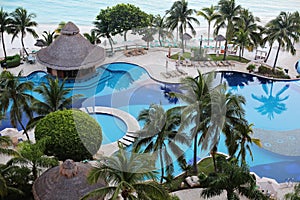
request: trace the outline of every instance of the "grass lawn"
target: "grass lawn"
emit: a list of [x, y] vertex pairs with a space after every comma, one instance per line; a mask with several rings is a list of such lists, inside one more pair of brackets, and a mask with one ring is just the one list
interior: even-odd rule
[[[233, 55], [227, 55], [226, 58], [226, 60], [231, 60], [240, 62], [244, 63], [248, 63], [251, 61], [242, 57], [240, 61], [239, 58], [239, 56]], [[223, 55], [221, 54], [218, 56], [215, 55], [217, 54], [209, 54], [206, 56], [212, 60], [216, 61], [220, 61], [223, 60]]]

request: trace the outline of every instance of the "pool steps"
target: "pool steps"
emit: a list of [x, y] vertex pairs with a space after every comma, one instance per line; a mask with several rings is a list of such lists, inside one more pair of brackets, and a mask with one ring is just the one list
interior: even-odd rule
[[[125, 146], [130, 146], [135, 140], [138, 136], [135, 132], [139, 131], [140, 127], [138, 122], [133, 116], [126, 112], [115, 108], [98, 106], [93, 106], [95, 107], [83, 107], [78, 109], [82, 111], [91, 114], [107, 114], [112, 115], [121, 119], [126, 124], [127, 128], [126, 134], [120, 139], [117, 141], [119, 142]], [[110, 144], [102, 145], [100, 149], [105, 155], [105, 150], [107, 145], [113, 145], [117, 146], [114, 142]]]

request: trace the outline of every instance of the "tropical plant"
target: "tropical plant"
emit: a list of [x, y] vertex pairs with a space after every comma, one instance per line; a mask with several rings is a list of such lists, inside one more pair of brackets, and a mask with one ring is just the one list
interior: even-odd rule
[[208, 23], [208, 43], [207, 43], [209, 46], [210, 37], [210, 33], [211, 25], [212, 21], [213, 21], [219, 17], [217, 11], [216, 13], [217, 7], [212, 5], [209, 7], [202, 8], [199, 12], [198, 10], [197, 14], [198, 16], [202, 16]]
[[[236, 24], [235, 25], [235, 36], [237, 33], [237, 38], [240, 38], [237, 43], [234, 41], [235, 37], [233, 37], [233, 39], [234, 43], [239, 45], [240, 47], [240, 55], [244, 56], [244, 50], [245, 46], [249, 51], [251, 51], [260, 44], [262, 40], [261, 36], [262, 34], [261, 33], [262, 27], [257, 25], [257, 22], [260, 22], [260, 19], [258, 17], [254, 17], [252, 13], [247, 9], [241, 9], [240, 14], [240, 15]], [[245, 37], [244, 38], [244, 42], [241, 41], [241, 36]]]
[[96, 21], [95, 21], [92, 23], [96, 26], [95, 27], [93, 30], [97, 36], [98, 35], [99, 37], [103, 37], [107, 38], [110, 44], [111, 48], [111, 52], [113, 52], [113, 41], [112, 36], [116, 35], [117, 34], [112, 23], [111, 12], [111, 8], [107, 7], [106, 9], [101, 9], [100, 13], [96, 16]]
[[296, 13], [282, 12], [276, 18], [267, 23], [266, 28], [267, 28], [268, 38], [269, 41], [276, 41], [278, 42], [278, 46], [276, 55], [273, 66], [273, 70], [275, 70], [276, 65], [279, 54], [280, 49], [282, 48], [287, 51], [288, 51], [293, 55], [295, 55], [296, 51], [295, 46], [294, 48], [294, 43], [299, 41], [299, 33], [298, 33], [300, 26], [299, 20], [296, 18], [297, 14]]
[[215, 170], [217, 170], [215, 158], [215, 155], [217, 151], [217, 147], [220, 139], [220, 134], [224, 133], [226, 137], [226, 142], [225, 140], [227, 146], [231, 145], [231, 140], [232, 134], [234, 127], [243, 122], [244, 122], [245, 109], [244, 111], [243, 106], [245, 103], [245, 99], [243, 96], [227, 92], [227, 87], [224, 83], [214, 88], [211, 92], [211, 99], [210, 106], [211, 112], [210, 110], [211, 115], [209, 116], [210, 120], [210, 124], [208, 126], [207, 135], [203, 139], [203, 144], [210, 143], [210, 147], [209, 148], [211, 152], [214, 163]]
[[45, 142], [47, 141], [40, 141], [37, 143], [33, 144], [26, 141], [24, 142], [19, 144], [18, 147], [18, 151], [19, 155], [14, 157], [7, 162], [7, 165], [15, 165], [19, 166], [19, 165], [30, 168], [33, 176], [33, 179], [36, 180], [39, 174], [43, 168], [50, 168], [58, 165], [58, 161], [56, 158], [50, 157], [45, 156], [43, 152], [44, 152], [45, 148]]
[[70, 96], [71, 89], [70, 88], [66, 88], [64, 87], [66, 79], [65, 79], [61, 82], [57, 79], [59, 78], [54, 79], [51, 77], [47, 77], [47, 83], [43, 82], [41, 85], [34, 89], [34, 91], [41, 95], [42, 99], [43, 100], [34, 99], [33, 103], [32, 104], [32, 109], [39, 115], [29, 121], [26, 128], [29, 129], [33, 128], [39, 120], [48, 114], [56, 111], [70, 108], [73, 100], [75, 100], [81, 97], [83, 95], [78, 95]]
[[12, 23], [10, 16], [9, 18], [9, 14], [3, 10], [2, 6], [1, 8], [0, 13], [0, 30], [1, 34], [2, 46], [4, 54], [5, 61], [7, 56], [7, 55], [5, 47], [4, 34], [5, 32], [9, 33], [10, 29], [11, 21]]
[[30, 81], [20, 82], [20, 78], [22, 74], [22, 70], [16, 78], [14, 75], [8, 71], [3, 71], [0, 76], [0, 85], [1, 91], [0, 102], [1, 100], [0, 110], [5, 113], [9, 110], [10, 121], [13, 127], [17, 127], [17, 124], [19, 124], [23, 130], [28, 140], [29, 140], [29, 136], [27, 132], [23, 121], [22, 121], [24, 113], [29, 119], [32, 119], [33, 115], [31, 107], [31, 104], [34, 98], [30, 93], [33, 88], [33, 82]]
[[300, 200], [300, 184], [296, 184], [294, 187], [294, 192], [285, 194], [284, 198], [286, 199], [284, 200]]
[[[2, 164], [0, 164], [0, 198], [1, 200], [8, 199], [8, 196], [11, 194], [19, 195], [18, 198], [23, 197], [24, 197], [24, 193], [16, 187], [21, 181], [16, 181], [19, 175], [22, 175], [22, 180], [24, 180], [28, 181], [27, 176], [28, 178], [28, 173], [27, 175], [21, 172], [27, 171], [28, 172], [25, 168], [25, 170], [15, 166], [10, 166]], [[28, 182], [25, 183], [28, 184]]]
[[58, 35], [56, 36], [59, 36], [61, 31], [66, 24], [66, 22], [62, 21], [57, 25], [59, 26], [55, 29], [55, 33]]
[[20, 33], [21, 35], [21, 41], [22, 47], [28, 57], [29, 54], [26, 50], [24, 43], [24, 39], [26, 35], [27, 32], [31, 34], [34, 38], [38, 38], [38, 36], [34, 29], [31, 27], [35, 27], [37, 26], [37, 22], [33, 21], [33, 17], [34, 18], [37, 16], [33, 13], [28, 14], [26, 9], [20, 7], [15, 10], [15, 11], [11, 13], [12, 21], [12, 34], [13, 32], [12, 42]]
[[215, 33], [216, 35], [219, 31], [221, 27], [222, 28], [226, 27], [226, 32], [225, 39], [226, 37], [225, 43], [225, 47], [223, 60], [227, 59], [226, 58], [226, 57], [228, 46], [227, 47], [229, 40], [230, 42], [232, 38], [234, 33], [234, 21], [235, 23], [238, 19], [238, 17], [241, 7], [242, 6], [238, 5], [236, 7], [235, 0], [220, 0], [218, 4], [218, 10], [219, 14], [216, 16], [218, 16], [215, 22]]
[[[191, 137], [194, 142], [193, 147], [194, 148], [193, 167], [194, 172], [197, 173], [198, 170], [197, 165], [197, 146], [201, 144], [202, 145], [202, 149], [206, 149], [208, 145], [202, 142], [206, 134], [206, 129], [209, 122], [209, 118], [210, 114], [208, 110], [210, 102], [210, 93], [213, 88], [212, 84], [213, 80], [213, 73], [209, 73], [204, 76], [198, 69], [198, 75], [196, 78], [190, 77], [186, 77], [181, 80], [181, 84], [180, 86], [182, 91], [184, 91], [184, 94], [180, 93], [173, 94], [180, 99], [182, 99], [187, 105], [183, 107], [181, 124], [179, 129], [179, 133], [187, 128], [190, 128]], [[201, 134], [199, 140], [198, 138], [199, 134]]]
[[101, 43], [100, 37], [98, 33], [94, 30], [92, 30], [91, 30], [89, 35], [89, 33], [85, 33], [83, 34], [86, 39], [90, 41], [91, 44], [96, 44]]
[[244, 123], [238, 123], [234, 128], [233, 136], [235, 141], [236, 141], [235, 146], [235, 151], [231, 152], [233, 153], [230, 152], [229, 156], [234, 156], [233, 152], [234, 153], [238, 152], [237, 157], [238, 161], [240, 158], [241, 166], [246, 164], [246, 160], [247, 150], [249, 154], [252, 160], [253, 160], [253, 155], [251, 150], [251, 146], [253, 143], [259, 147], [262, 147], [262, 143], [261, 143], [260, 139], [251, 137], [252, 134], [254, 134], [253, 131], [252, 126], [253, 128], [253, 124], [247, 124], [249, 123], [245, 121]]
[[254, 64], [249, 64], [246, 69], [251, 73], [252, 72], [256, 69], [256, 65]]
[[161, 43], [162, 38], [164, 41], [168, 36], [168, 38], [173, 39], [173, 36], [172, 31], [168, 30], [167, 23], [166, 25], [165, 17], [160, 17], [162, 16], [159, 15], [155, 16], [154, 21], [152, 25], [152, 27], [156, 29], [158, 34], [158, 40], [160, 44], [161, 47], [162, 45], [162, 41]]
[[168, 27], [173, 31], [174, 29], [178, 27], [182, 44], [182, 51], [184, 54], [184, 40], [183, 36], [186, 31], [187, 27], [190, 28], [193, 35], [196, 35], [196, 32], [192, 24], [193, 23], [197, 24], [198, 25], [200, 24], [198, 20], [192, 16], [196, 11], [193, 9], [189, 9], [188, 7], [188, 3], [186, 0], [182, 0], [180, 1], [175, 1], [170, 9], [166, 11], [167, 16], [166, 20], [167, 26]]
[[171, 153], [178, 158], [184, 155], [184, 151], [180, 147], [178, 144], [179, 143], [187, 145], [189, 141], [187, 137], [184, 133], [178, 133], [177, 130], [180, 124], [181, 119], [180, 110], [181, 109], [175, 108], [165, 111], [161, 105], [152, 104], [148, 109], [141, 111], [137, 119], [145, 122], [143, 129], [137, 132], [140, 135], [134, 145], [134, 148], [144, 148], [143, 153], [149, 153], [156, 158], [159, 158], [161, 173], [161, 177], [160, 181], [162, 184], [165, 171], [165, 167], [168, 176], [174, 172], [173, 161], [171, 155]]
[[42, 40], [46, 46], [48, 46], [54, 41], [55, 37], [55, 31], [51, 32], [50, 31], [46, 32], [48, 31], [43, 31], [42, 38], [43, 36], [43, 40]]
[[0, 155], [7, 155], [14, 156], [18, 154], [14, 149], [8, 148], [8, 147], [12, 145], [12, 142], [9, 136], [0, 136]]
[[91, 159], [94, 154], [98, 151], [101, 145], [102, 139], [102, 132], [101, 128], [95, 119], [88, 115], [88, 114], [78, 110], [58, 110], [60, 111], [53, 112], [47, 115], [37, 123], [35, 130], [35, 137], [36, 141], [41, 140], [46, 137], [49, 137], [46, 144], [44, 153], [47, 155], [56, 157], [60, 160], [71, 159], [75, 161], [81, 161], [87, 159]]
[[[152, 160], [152, 157], [144, 154], [138, 154], [130, 152], [126, 152], [120, 145], [120, 150], [114, 155], [110, 157], [104, 157], [99, 160], [104, 162], [100, 165], [91, 170], [91, 171], [88, 175], [88, 181], [91, 183], [96, 183], [100, 179], [104, 179], [110, 185], [105, 187], [99, 188], [91, 192], [82, 198], [82, 200], [87, 199], [91, 197], [107, 197], [113, 200], [117, 200], [120, 194], [124, 200], [132, 199], [130, 200], [138, 199], [142, 200], [151, 199], [157, 200], [162, 199], [168, 199], [168, 194], [163, 188], [163, 187], [154, 181], [150, 181], [151, 179], [153, 180], [155, 176], [154, 169], [154, 165], [155, 161]], [[150, 179], [149, 181], [145, 181], [145, 179]]]
[[240, 199], [238, 195], [242, 195], [250, 199], [259, 199], [263, 200], [268, 198], [256, 188], [256, 182], [252, 175], [250, 174], [248, 166], [244, 165], [240, 167], [235, 161], [227, 161], [221, 158], [218, 161], [218, 171], [222, 173], [215, 173], [209, 174], [204, 180], [200, 180], [200, 184], [202, 184], [205, 189], [201, 193], [201, 197], [209, 198], [220, 195], [223, 191], [227, 191], [227, 199], [232, 200], [232, 199], [236, 200]]

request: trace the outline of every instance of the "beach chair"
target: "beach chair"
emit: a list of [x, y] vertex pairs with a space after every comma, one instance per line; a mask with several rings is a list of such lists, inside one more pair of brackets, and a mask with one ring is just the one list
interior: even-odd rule
[[161, 72], [160, 74], [165, 78], [167, 79], [171, 77], [171, 76], [172, 75], [167, 72]]

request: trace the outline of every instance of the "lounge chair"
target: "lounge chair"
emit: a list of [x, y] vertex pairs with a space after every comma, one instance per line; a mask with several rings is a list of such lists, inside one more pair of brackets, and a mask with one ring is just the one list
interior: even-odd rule
[[171, 77], [171, 76], [172, 75], [167, 72], [161, 72], [160, 74], [165, 78], [167, 79]]

